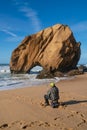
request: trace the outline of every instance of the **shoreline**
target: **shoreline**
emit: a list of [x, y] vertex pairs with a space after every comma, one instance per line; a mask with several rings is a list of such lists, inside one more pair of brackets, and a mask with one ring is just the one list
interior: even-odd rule
[[64, 106], [60, 105], [59, 108], [54, 109], [49, 106], [45, 107], [43, 106], [44, 102], [44, 98], [43, 97], [46, 93], [49, 88], [49, 84], [47, 85], [43, 85], [32, 87], [27, 87], [19, 88], [11, 90], [0, 91], [0, 130], [4, 129], [9, 130], [20, 130], [24, 129], [29, 130], [57, 130], [55, 129], [62, 130], [87, 130], [87, 73], [84, 73], [86, 74], [76, 76], [76, 78], [69, 80], [63, 80], [56, 83], [56, 86], [58, 86], [60, 94], [60, 98], [59, 101], [60, 103], [64, 103]]
[[[32, 80], [32, 83], [30, 83], [30, 84], [28, 83], [29, 82], [29, 80], [27, 80], [27, 83], [25, 84], [25, 82], [21, 84], [20, 83], [13, 83], [13, 86], [11, 82], [11, 85], [10, 84], [6, 86], [0, 87], [0, 91], [6, 91], [6, 90], [15, 90], [16, 89], [26, 88], [26, 87], [29, 87], [30, 88], [30, 87], [38, 87], [38, 86], [42, 86], [43, 85], [45, 86], [45, 85], [49, 85], [50, 84], [50, 82], [59, 83], [60, 81], [63, 81], [63, 80], [70, 80], [75, 78], [75, 76], [65, 76], [65, 77], [56, 78], [56, 77], [51, 79], [37, 79], [38, 81], [36, 81], [36, 85], [35, 85], [35, 80], [33, 84], [33, 80]], [[31, 81], [30, 81], [31, 82]], [[19, 85], [18, 85], [19, 84]], [[29, 85], [28, 85], [29, 84]]]

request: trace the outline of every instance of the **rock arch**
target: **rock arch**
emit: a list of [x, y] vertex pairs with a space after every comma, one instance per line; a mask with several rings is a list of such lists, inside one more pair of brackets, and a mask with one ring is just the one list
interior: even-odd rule
[[25, 38], [22, 42], [12, 53], [10, 64], [10, 67], [11, 73], [25, 73], [29, 72], [32, 68], [38, 65], [42, 67], [44, 70], [48, 72], [53, 71], [67, 71], [73, 69], [71, 68], [75, 68], [79, 60], [81, 51], [80, 48], [80, 43], [76, 42], [75, 38], [74, 37], [72, 32], [68, 26], [60, 24], [58, 24], [51, 27], [45, 29], [41, 31], [36, 34], [34, 34], [30, 36], [25, 37]]

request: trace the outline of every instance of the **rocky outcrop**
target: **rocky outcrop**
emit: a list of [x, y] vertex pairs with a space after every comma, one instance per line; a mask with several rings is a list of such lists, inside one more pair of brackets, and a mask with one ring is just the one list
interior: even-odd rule
[[84, 72], [83, 71], [79, 71], [79, 69], [72, 69], [74, 70], [70, 70], [66, 75], [67, 76], [71, 76], [84, 74]]
[[87, 66], [85, 65], [80, 65], [79, 67], [78, 65], [78, 70], [81, 72], [87, 72]]
[[58, 71], [54, 72], [50, 72], [45, 70], [42, 70], [37, 76], [36, 78], [38, 79], [42, 79], [45, 78], [43, 79], [49, 78], [60, 77], [64, 77], [64, 73]]
[[64, 72], [72, 69], [75, 68], [79, 60], [80, 56], [80, 43], [77, 43], [74, 37], [72, 32], [69, 27], [65, 25], [58, 24], [51, 27], [45, 29], [41, 31], [36, 34], [31, 35], [26, 37], [25, 38], [22, 42], [13, 52], [11, 58], [10, 65], [10, 69], [12, 73], [25, 73], [29, 72], [32, 68], [38, 65], [43, 67], [44, 70], [48, 72], [55, 72], [57, 71]]

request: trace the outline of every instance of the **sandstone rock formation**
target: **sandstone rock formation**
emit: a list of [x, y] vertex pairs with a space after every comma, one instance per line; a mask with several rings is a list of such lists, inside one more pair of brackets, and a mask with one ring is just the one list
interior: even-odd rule
[[80, 56], [80, 43], [77, 43], [74, 37], [72, 32], [68, 26], [66, 25], [58, 24], [51, 27], [45, 29], [41, 31], [36, 34], [31, 35], [26, 37], [25, 38], [22, 42], [13, 52], [11, 58], [10, 65], [10, 69], [12, 73], [25, 73], [29, 72], [32, 68], [38, 65], [43, 67], [44, 70], [48, 72], [54, 72], [59, 71], [64, 72], [72, 69], [75, 68], [79, 60]]

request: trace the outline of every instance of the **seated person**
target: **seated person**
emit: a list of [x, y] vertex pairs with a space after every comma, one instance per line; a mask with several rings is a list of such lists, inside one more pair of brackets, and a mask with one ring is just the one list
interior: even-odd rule
[[50, 83], [50, 87], [51, 87], [48, 91], [46, 95], [44, 95], [45, 102], [45, 106], [48, 106], [49, 104], [49, 99], [51, 102], [51, 106], [54, 108], [59, 106], [58, 100], [59, 98], [59, 90], [55, 85], [54, 83]]

